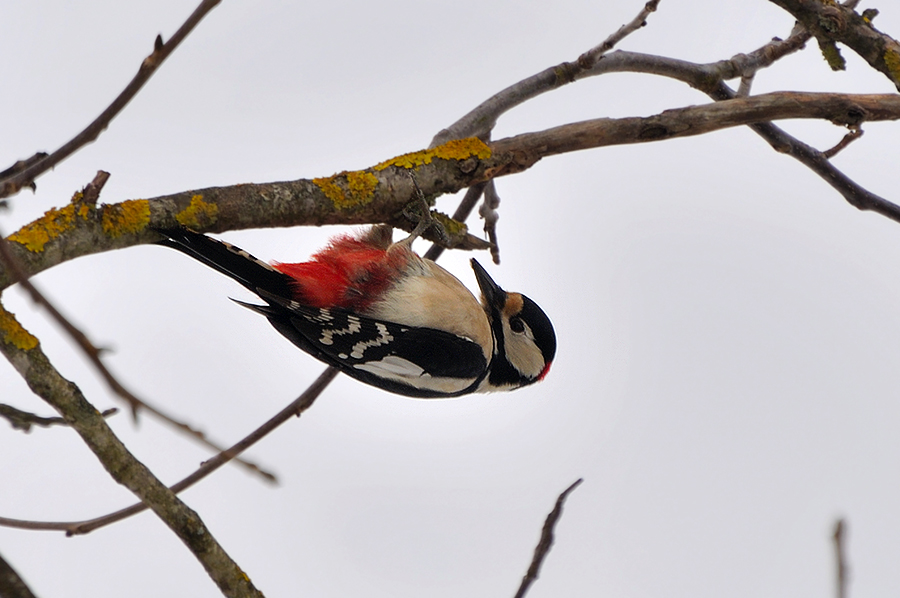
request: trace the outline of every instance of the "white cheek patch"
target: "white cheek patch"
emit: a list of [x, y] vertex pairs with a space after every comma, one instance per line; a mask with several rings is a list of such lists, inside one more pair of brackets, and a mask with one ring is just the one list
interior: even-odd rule
[[505, 337], [506, 358], [513, 367], [521, 374], [532, 379], [537, 378], [543, 370], [545, 364], [542, 354], [536, 344], [530, 327], [526, 324], [524, 332], [517, 334], [511, 331], [507, 321], [503, 321], [503, 325]]

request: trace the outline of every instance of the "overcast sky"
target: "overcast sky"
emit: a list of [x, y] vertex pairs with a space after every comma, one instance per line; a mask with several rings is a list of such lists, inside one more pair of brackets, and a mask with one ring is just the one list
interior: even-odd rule
[[[527, 567], [544, 518], [560, 492], [580, 476], [586, 480], [567, 503], [555, 546], [530, 596], [698, 597], [829, 596], [833, 591], [832, 527], [837, 516], [847, 517], [853, 596], [888, 596], [900, 593], [900, 225], [850, 207], [811, 171], [771, 148], [747, 128], [674, 141], [594, 150], [544, 160], [525, 173], [499, 180], [502, 265], [488, 268], [499, 284], [535, 299], [554, 320], [560, 348], [546, 381], [518, 392], [439, 401], [401, 398], [340, 377], [301, 419], [289, 422], [250, 451], [250, 457], [279, 474], [277, 488], [229, 466], [182, 496], [266, 596], [511, 597]], [[108, 203], [218, 185], [306, 178], [361, 168], [427, 145], [433, 134], [506, 85], [584, 52], [635, 15], [644, 2], [242, 2], [226, 0], [208, 16], [100, 139], [38, 180], [38, 193], [22, 192], [0, 216], [5, 234], [66, 201], [101, 169], [113, 173], [100, 199]], [[154, 245], [65, 262], [35, 280], [98, 344], [114, 349], [107, 363], [135, 392], [231, 444], [296, 397], [324, 367], [279, 336], [262, 318], [227, 299], [248, 297], [237, 284], [176, 252]], [[194, 7], [194, 1], [67, 2], [6, 2], [0, 39], [0, 167], [65, 142], [99, 113], [130, 79], [159, 32], [167, 39]], [[152, 513], [82, 536], [0, 529], [0, 551], [42, 596], [218, 597], [219, 591], [180, 542]], [[22, 434], [0, 421], [0, 516], [45, 520], [87, 519], [130, 504], [134, 497], [110, 479], [75, 433], [62, 427]], [[766, 0], [664, 0], [647, 25], [620, 47], [702, 62], [724, 59], [790, 33], [792, 18]], [[588, 118], [645, 115], [709, 100], [680, 82], [622, 73], [582, 81], [528, 103], [500, 120], [494, 138]], [[896, 91], [847, 49], [848, 72], [831, 73], [814, 45], [757, 76], [753, 93], [780, 90]], [[210, 454], [146, 416], [136, 428], [124, 413], [109, 420], [114, 430], [163, 481], [173, 484]], [[897, 201], [898, 125], [877, 122], [834, 162], [866, 188]], [[100, 410], [120, 405], [67, 340], [14, 289], [2, 299], [42, 341], [45, 351]], [[222, 236], [264, 259], [300, 262], [342, 228], [233, 232]], [[50, 411], [5, 362], [0, 364], [0, 401], [49, 416]], [[829, 123], [789, 122], [785, 128], [824, 150], [845, 133]], [[876, 26], [900, 37], [899, 7], [883, 2]], [[475, 289], [466, 254], [445, 255], [441, 263]], [[438, 208], [452, 213], [457, 199], [445, 197]]]

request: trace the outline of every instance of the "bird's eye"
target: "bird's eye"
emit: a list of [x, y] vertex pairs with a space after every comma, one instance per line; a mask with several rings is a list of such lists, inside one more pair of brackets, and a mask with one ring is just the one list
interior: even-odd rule
[[521, 334], [525, 331], [525, 325], [521, 318], [515, 317], [511, 318], [509, 323], [510, 327], [513, 332]]

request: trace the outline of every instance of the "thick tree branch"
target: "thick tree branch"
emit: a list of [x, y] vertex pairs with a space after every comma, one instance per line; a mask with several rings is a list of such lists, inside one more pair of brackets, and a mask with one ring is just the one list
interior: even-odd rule
[[900, 120], [900, 95], [857, 95], [820, 93], [778, 92], [745, 98], [737, 98], [716, 103], [669, 110], [654, 116], [616, 119], [598, 119], [564, 125], [536, 133], [527, 133], [494, 142], [491, 147], [496, 155], [505, 157], [515, 153], [516, 163], [530, 164], [546, 156], [602, 146], [644, 142], [699, 135], [726, 128], [774, 120], [815, 118], [827, 120], [840, 125], [855, 126], [865, 121]]
[[[900, 119], [900, 96], [781, 92], [665, 111], [655, 116], [591, 120], [499, 140], [489, 147], [472, 138], [423, 152], [406, 155], [362, 171], [351, 172], [324, 179], [211, 188], [93, 208], [77, 197], [65, 208], [55, 210], [10, 236], [16, 259], [29, 276], [73, 258], [158, 240], [151, 227], [167, 227], [184, 224], [201, 231], [218, 231], [256, 227], [389, 222], [410, 229], [413, 224], [402, 215], [403, 208], [417, 196], [406, 170], [416, 166], [416, 180], [426, 196], [453, 192], [496, 177], [521, 172], [544, 157], [572, 151], [614, 145], [648, 142], [702, 134], [728, 127], [747, 125], [778, 119], [817, 118], [853, 127], [867, 121]], [[847, 188], [849, 181], [816, 152], [816, 156], [795, 156], [839, 188]], [[855, 194], [852, 204], [900, 220], [886, 200]], [[344, 204], [358, 178], [366, 181], [366, 197], [356, 203]], [[0, 291], [14, 282], [10, 273], [0, 269]], [[728, 89], [723, 83], [712, 96], [722, 100]], [[334, 188], [345, 190], [346, 195], [325, 195]], [[456, 237], [462, 244], [470, 237], [460, 231]], [[436, 156], [444, 151], [454, 154], [447, 159]], [[777, 148], [792, 151], [789, 143]], [[458, 143], [451, 152], [446, 147]]]
[[188, 507], [131, 454], [110, 429], [99, 412], [86, 399], [76, 385], [62, 377], [49, 361], [34, 337], [20, 326], [15, 317], [0, 306], [0, 350], [23, 377], [33, 392], [52, 406], [81, 437], [112, 477], [133, 492], [169, 526], [196, 557], [224, 595], [231, 597], [261, 597], [262, 595], [213, 537], [196, 512]]
[[871, 22], [871, 18], [857, 13], [850, 7], [820, 0], [769, 0], [790, 13], [809, 31], [815, 36], [829, 65], [835, 69], [844, 69], [843, 61], [834, 42], [840, 42], [851, 48], [873, 68], [884, 74], [900, 91], [900, 43], [893, 38], [875, 29]]
[[11, 196], [27, 186], [33, 187], [36, 178], [54, 167], [84, 146], [94, 141], [140, 90], [163, 62], [196, 26], [221, 0], [203, 0], [185, 22], [167, 42], [163, 43], [161, 36], [157, 36], [153, 51], [142, 63], [134, 78], [111, 104], [86, 128], [71, 140], [49, 155], [41, 152], [30, 158], [19, 162], [5, 172], [13, 175], [0, 180], [0, 199]]

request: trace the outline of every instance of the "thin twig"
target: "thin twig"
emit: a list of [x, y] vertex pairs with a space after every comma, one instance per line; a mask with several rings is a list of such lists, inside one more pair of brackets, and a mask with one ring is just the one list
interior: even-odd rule
[[834, 543], [835, 553], [836, 575], [836, 598], [846, 598], [847, 580], [847, 569], [844, 544], [846, 529], [846, 522], [842, 519], [838, 519], [835, 525], [832, 538]]
[[[23, 411], [9, 405], [4, 404], [0, 404], [0, 416], [6, 419], [14, 429], [30, 432], [32, 426], [49, 427], [56, 425], [67, 426], [68, 424], [62, 417], [46, 417]], [[104, 418], [114, 415], [119, 411], [115, 408], [104, 410], [101, 414]]]
[[435, 135], [429, 147], [433, 148], [452, 139], [457, 139], [474, 136], [487, 141], [500, 116], [515, 107], [546, 92], [553, 90], [588, 75], [610, 49], [624, 37], [642, 27], [647, 16], [655, 9], [660, 0], [650, 0], [632, 22], [623, 26], [601, 44], [584, 53], [574, 62], [566, 62], [556, 65], [518, 82], [502, 90], [477, 106], [455, 122]]
[[[298, 398], [269, 420], [235, 445], [206, 461], [195, 472], [168, 488], [176, 494], [192, 486], [212, 473], [239, 454], [256, 443], [293, 416], [298, 416], [309, 408], [321, 393], [339, 372], [336, 368], [328, 367]], [[0, 517], [0, 526], [34, 530], [65, 531], [68, 536], [87, 533], [119, 521], [146, 510], [148, 506], [143, 503], [138, 503], [113, 513], [89, 520], [74, 522], [42, 522]]]
[[742, 98], [749, 97], [752, 85], [756, 73], [750, 73], [742, 76], [740, 82], [739, 87], [736, 93], [735, 97]]
[[864, 133], [861, 127], [855, 127], [850, 130], [841, 140], [838, 144], [831, 148], [822, 152], [823, 156], [828, 159], [831, 159], [853, 142], [861, 137]]
[[54, 167], [84, 146], [94, 141], [107, 128], [110, 123], [135, 96], [158, 68], [196, 26], [221, 0], [203, 0], [200, 4], [170, 39], [163, 44], [161, 36], [157, 36], [152, 53], [143, 60], [137, 74], [113, 102], [89, 125], [80, 133], [51, 154], [41, 158], [38, 154], [23, 162], [33, 162], [12, 176], [0, 181], [0, 199], [11, 196], [26, 186], [33, 186], [36, 178]]
[[606, 53], [610, 50], [623, 39], [632, 33], [645, 26], [647, 17], [652, 13], [656, 11], [660, 0], [650, 0], [645, 5], [638, 15], [630, 22], [622, 26], [613, 34], [608, 37], [604, 42], [582, 54], [576, 61], [582, 68], [589, 69]]
[[500, 203], [500, 197], [496, 190], [495, 180], [491, 179], [485, 188], [484, 195], [484, 199], [478, 213], [484, 219], [484, 229], [491, 244], [490, 250], [493, 262], [498, 265], [500, 264], [500, 253], [496, 228], [500, 217], [498, 210]]
[[535, 549], [533, 559], [514, 598], [523, 598], [532, 584], [538, 577], [539, 571], [551, 548], [554, 541], [554, 529], [561, 516], [563, 505], [568, 495], [584, 481], [581, 477], [560, 494], [553, 509], [548, 515], [544, 524], [539, 542]]

